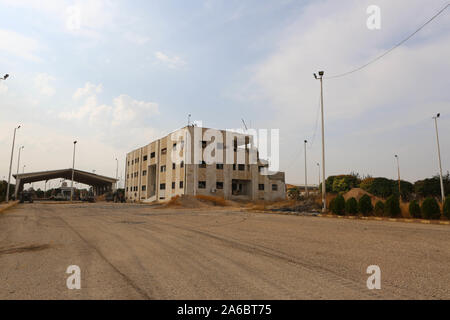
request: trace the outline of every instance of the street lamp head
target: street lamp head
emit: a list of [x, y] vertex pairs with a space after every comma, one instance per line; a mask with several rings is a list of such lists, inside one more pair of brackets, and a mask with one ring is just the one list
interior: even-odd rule
[[323, 77], [322, 76], [324, 75], [324, 71], [319, 71], [319, 76]]
[[9, 78], [9, 74], [5, 74], [3, 78], [3, 80], [7, 80], [5, 79]]
[[307, 143], [307, 140], [304, 140], [304, 143]]
[[438, 119], [440, 117], [440, 113], [438, 113], [437, 116]]
[[75, 144], [78, 142], [76, 141], [72, 142]]
[[313, 73], [314, 76], [316, 80], [318, 79], [317, 75], [315, 74], [317, 73]]

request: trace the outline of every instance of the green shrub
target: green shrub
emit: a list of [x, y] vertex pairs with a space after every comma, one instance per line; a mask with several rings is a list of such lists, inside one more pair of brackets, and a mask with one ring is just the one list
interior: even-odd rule
[[337, 214], [338, 215], [344, 215], [345, 213], [345, 200], [343, 196], [342, 195], [338, 195], [334, 200], [334, 202], [332, 208], [333, 213]]
[[411, 216], [411, 217], [416, 218], [421, 218], [421, 209], [417, 201], [415, 200], [414, 200], [410, 202], [409, 207], [409, 212]]
[[350, 215], [354, 215], [358, 213], [358, 204], [357, 200], [353, 197], [349, 199], [346, 202], [345, 206], [345, 210], [346, 214]]
[[358, 211], [364, 215], [365, 216], [369, 215], [373, 211], [373, 207], [372, 205], [370, 196], [369, 196], [365, 194], [360, 199], [358, 205]]
[[449, 220], [450, 218], [450, 196], [447, 196], [445, 200], [443, 208], [443, 212], [444, 216], [448, 218]]
[[401, 211], [399, 201], [399, 199], [397, 195], [393, 194], [394, 195], [389, 196], [385, 204], [385, 215], [391, 217], [397, 217], [401, 215]]
[[376, 216], [383, 216], [385, 208], [385, 206], [383, 202], [379, 200], [380, 201], [376, 202], [374, 210]]
[[425, 219], [439, 219], [441, 215], [439, 205], [435, 198], [433, 198], [429, 197], [424, 200], [422, 204], [422, 217]]

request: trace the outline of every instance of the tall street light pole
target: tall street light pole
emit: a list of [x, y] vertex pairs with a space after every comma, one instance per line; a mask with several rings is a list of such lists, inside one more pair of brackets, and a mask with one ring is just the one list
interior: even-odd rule
[[73, 189], [74, 173], [75, 156], [75, 149], [77, 141], [74, 141], [73, 144], [74, 144], [73, 153], [73, 162], [72, 171], [71, 188], [71, 193], [70, 200], [72, 203], [73, 199]]
[[318, 169], [319, 177], [318, 184], [318, 188], [319, 190], [321, 180], [320, 169], [320, 163], [317, 163], [318, 168], [319, 170]]
[[6, 203], [10, 202], [9, 201], [9, 196], [10, 182], [12, 166], [14, 149], [15, 142], [16, 130], [20, 128], [21, 126], [19, 125], [18, 127], [14, 128], [13, 142], [12, 145], [11, 156], [9, 170], [7, 187], [6, 198]]
[[321, 112], [322, 134], [322, 199], [323, 207], [322, 211], [325, 212], [327, 211], [326, 197], [325, 170], [325, 148], [324, 127], [324, 116], [323, 95], [323, 79], [324, 71], [320, 71], [318, 72], [319, 76], [317, 76], [314, 72], [314, 76], [316, 80], [320, 80], [321, 98]]
[[307, 144], [307, 140], [304, 140], [304, 146], [305, 162], [305, 193], [307, 198], [309, 195], [308, 191], [307, 176], [307, 158], [306, 154], [307, 148], [306, 149]]
[[437, 144], [438, 152], [438, 156], [440, 175], [440, 181], [441, 191], [442, 203], [444, 203], [445, 199], [445, 194], [444, 189], [443, 178], [441, 161], [440, 150], [439, 138], [438, 129], [437, 119], [440, 117], [440, 113], [439, 113], [433, 118], [435, 121], [435, 125]]
[[115, 161], [116, 159], [116, 190], [117, 190], [119, 186], [118, 183], [118, 160], [116, 157]]
[[24, 149], [24, 146], [20, 146], [22, 147], [19, 147], [18, 156], [17, 168], [16, 177], [19, 173], [20, 159], [21, 154], [21, 150]]
[[398, 177], [398, 185], [399, 193], [399, 197], [401, 197], [401, 181], [400, 174], [399, 159], [398, 155], [395, 155], [395, 157], [397, 161]]

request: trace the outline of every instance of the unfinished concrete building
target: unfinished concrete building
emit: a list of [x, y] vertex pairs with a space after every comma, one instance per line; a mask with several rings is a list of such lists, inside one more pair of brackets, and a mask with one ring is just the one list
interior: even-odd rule
[[285, 185], [285, 177], [283, 172], [269, 173], [269, 162], [259, 158], [259, 152], [253, 144], [253, 136], [249, 134], [191, 126], [186, 126], [127, 154], [126, 159], [126, 180], [125, 189], [127, 201], [138, 202], [168, 201], [176, 195], [207, 195], [221, 197], [232, 200], [278, 200], [285, 199], [286, 194]]

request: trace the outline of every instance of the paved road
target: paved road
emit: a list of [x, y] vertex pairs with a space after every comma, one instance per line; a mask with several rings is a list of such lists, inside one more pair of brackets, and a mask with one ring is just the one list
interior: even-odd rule
[[[223, 209], [199, 210], [164, 210], [129, 204], [35, 204], [20, 205], [0, 215], [0, 299], [354, 299], [423, 299], [450, 298], [450, 227], [446, 226], [373, 221], [360, 221], [227, 211]], [[66, 270], [69, 265], [78, 265], [81, 269], [81, 290], [68, 290], [66, 286]], [[368, 290], [366, 268], [370, 265], [378, 265], [381, 269], [381, 290]]]

